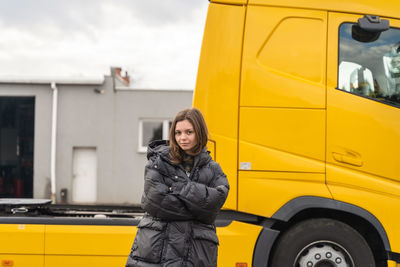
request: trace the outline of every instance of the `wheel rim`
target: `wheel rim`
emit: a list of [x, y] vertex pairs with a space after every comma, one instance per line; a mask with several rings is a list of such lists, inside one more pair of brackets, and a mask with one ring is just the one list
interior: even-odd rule
[[343, 247], [336, 243], [331, 241], [318, 241], [310, 244], [303, 248], [300, 252], [296, 257], [293, 267], [355, 267], [352, 257]]

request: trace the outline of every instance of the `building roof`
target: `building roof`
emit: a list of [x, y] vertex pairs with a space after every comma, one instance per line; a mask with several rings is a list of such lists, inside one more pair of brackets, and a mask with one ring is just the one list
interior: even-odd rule
[[[105, 77], [110, 77], [112, 76], [94, 77], [82, 77], [78, 76], [74, 77], [41, 77], [13, 76], [0, 76], [0, 84], [23, 84], [30, 85], [28, 84], [41, 85], [50, 85], [54, 83], [58, 85], [96, 85], [98, 86], [104, 84]], [[180, 88], [137, 88], [129, 86], [116, 86], [114, 90], [123, 91], [149, 91], [151, 92], [162, 91], [169, 92], [167, 91], [180, 92], [190, 92], [194, 89]]]
[[193, 89], [183, 88], [142, 88], [124, 87], [117, 87], [114, 89], [121, 91], [179, 91], [188, 92], [193, 91]]
[[17, 76], [0, 76], [0, 84], [50, 84], [52, 83], [70, 85], [100, 85], [104, 83], [104, 77], [77, 77], [79, 76], [73, 77], [39, 77]]
[[111, 67], [111, 75], [99, 76], [94, 77], [76, 76], [54, 77], [42, 77], [32, 76], [34, 77], [12, 75], [4, 76], [0, 76], [0, 84], [32, 84], [49, 85], [53, 84], [62, 85], [100, 85], [104, 84], [106, 77], [113, 79], [113, 86], [114, 90], [123, 91], [175, 91], [183, 91], [188, 92], [193, 91], [193, 89], [175, 88], [135, 88], [131, 86], [130, 77], [126, 71], [124, 75], [121, 74], [122, 69], [119, 67]]

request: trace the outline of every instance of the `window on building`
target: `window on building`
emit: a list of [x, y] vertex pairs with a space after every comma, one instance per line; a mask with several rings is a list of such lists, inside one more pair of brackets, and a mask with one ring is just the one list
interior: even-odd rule
[[151, 141], [156, 140], [167, 140], [169, 137], [169, 130], [171, 125], [171, 121], [167, 119], [163, 120], [151, 119], [144, 119], [139, 121], [139, 145], [138, 152], [147, 152], [147, 146]]
[[357, 33], [354, 28], [356, 24], [352, 23], [344, 23], [340, 26], [339, 41], [339, 59], [338, 82], [338, 89], [400, 108], [400, 29], [392, 28], [369, 40], [365, 40], [358, 41]]

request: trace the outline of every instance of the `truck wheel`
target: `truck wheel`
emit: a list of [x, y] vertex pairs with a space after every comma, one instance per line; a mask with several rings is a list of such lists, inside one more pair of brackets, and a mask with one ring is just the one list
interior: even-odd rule
[[342, 222], [330, 219], [311, 219], [297, 224], [283, 234], [279, 240], [271, 261], [271, 267], [375, 267], [375, 263], [373, 255], [369, 246], [362, 236], [355, 230]]

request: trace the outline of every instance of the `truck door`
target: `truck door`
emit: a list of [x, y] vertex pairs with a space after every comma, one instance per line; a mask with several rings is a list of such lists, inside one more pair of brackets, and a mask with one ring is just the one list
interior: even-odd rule
[[298, 196], [307, 195], [316, 195], [329, 198], [330, 195], [325, 184], [325, 133], [326, 101], [325, 89], [327, 12], [323, 11], [294, 8], [273, 7], [265, 5], [249, 5], [247, 11], [244, 38], [240, 96], [239, 125], [239, 189], [238, 196], [239, 210], [266, 216], [270, 216], [288, 201]]
[[394, 236], [400, 237], [399, 216], [392, 216], [400, 213], [400, 159], [398, 155], [400, 150], [400, 21], [389, 19], [390, 29], [375, 35], [360, 28], [357, 23], [364, 15], [343, 14], [332, 12], [328, 16], [327, 99], [327, 142], [326, 167], [327, 183], [334, 199], [348, 202], [361, 207], [372, 213], [383, 225], [389, 237], [393, 251], [400, 251], [400, 239]]

